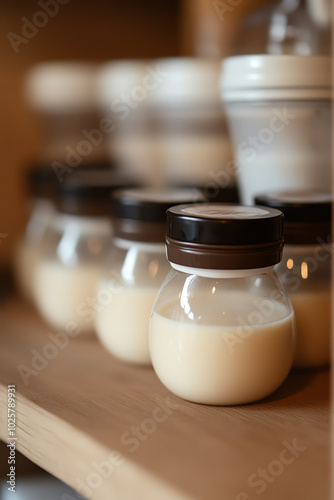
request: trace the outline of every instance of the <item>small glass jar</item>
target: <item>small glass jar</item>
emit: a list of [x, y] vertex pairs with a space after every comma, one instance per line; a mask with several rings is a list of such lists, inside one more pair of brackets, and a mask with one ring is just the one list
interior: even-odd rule
[[94, 302], [96, 282], [100, 271], [104, 256], [112, 234], [112, 228], [109, 216], [109, 202], [110, 192], [114, 189], [128, 185], [127, 181], [108, 171], [82, 171], [73, 173], [61, 184], [58, 202], [58, 213], [54, 218], [47, 235], [42, 255], [36, 269], [36, 301], [38, 309], [43, 317], [52, 327], [66, 331], [70, 329], [82, 333], [93, 331], [93, 322], [95, 314]]
[[31, 170], [28, 175], [28, 187], [31, 200], [31, 206], [30, 215], [25, 230], [16, 247], [14, 257], [14, 271], [17, 285], [21, 293], [28, 299], [33, 301], [34, 297], [36, 264], [39, 258], [45, 236], [55, 213], [55, 195], [58, 182], [54, 173], [49, 167], [40, 166]]
[[186, 205], [170, 208], [167, 213], [167, 256], [173, 268], [161, 288], [152, 313], [150, 332], [150, 350], [153, 366], [162, 383], [175, 394], [187, 400], [203, 404], [222, 405], [244, 404], [264, 398], [277, 389], [287, 376], [292, 365], [294, 353], [294, 313], [282, 284], [273, 268], [281, 259], [283, 244], [283, 214], [277, 210], [236, 205], [216, 204], [204, 204], [197, 207]]
[[331, 226], [332, 194], [324, 192], [313, 192], [291, 191], [274, 193], [256, 197], [257, 203], [279, 209], [284, 213], [285, 221], [284, 225], [285, 243], [282, 262], [278, 265], [276, 270], [285, 286], [295, 312], [297, 341], [294, 367], [311, 368], [323, 366], [330, 364], [331, 308]]
[[204, 201], [203, 196], [198, 192], [191, 190], [135, 189], [137, 190], [126, 190], [115, 193], [113, 201], [113, 215], [114, 239], [98, 284], [96, 300], [98, 306], [95, 325], [99, 339], [106, 349], [115, 356], [125, 361], [138, 364], [151, 364], [148, 341], [150, 317], [153, 305], [160, 287], [170, 269], [165, 253], [166, 210], [177, 203]]

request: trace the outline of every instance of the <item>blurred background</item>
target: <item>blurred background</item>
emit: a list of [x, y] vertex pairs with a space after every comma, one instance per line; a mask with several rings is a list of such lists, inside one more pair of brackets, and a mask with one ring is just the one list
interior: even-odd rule
[[[0, 81], [0, 107], [2, 114], [0, 129], [1, 162], [0, 171], [0, 277], [10, 269], [18, 240], [23, 231], [29, 215], [26, 175], [32, 166], [40, 164], [51, 168], [55, 161], [64, 164], [64, 148], [69, 144], [77, 144], [82, 138], [66, 128], [79, 109], [77, 130], [92, 130], [107, 113], [108, 106], [129, 83], [130, 89], [144, 78], [147, 65], [154, 69], [162, 58], [195, 57], [214, 61], [218, 69], [223, 58], [236, 54], [265, 53], [330, 54], [329, 0], [167, 0], [163, 1], [149, 0], [14, 0], [5, 0], [0, 3], [0, 28], [1, 34], [0, 55], [2, 74]], [[193, 168], [198, 155], [189, 153], [192, 146], [166, 142], [161, 144], [168, 167], [164, 169], [172, 176], [168, 179], [158, 170], [154, 147], [144, 141], [131, 151], [115, 138], [112, 146], [105, 133], [102, 142], [82, 163], [104, 164], [113, 161], [120, 165], [143, 159], [141, 182], [145, 184], [158, 184], [162, 182], [184, 184], [204, 184], [207, 171], [199, 172]], [[213, 114], [203, 117], [198, 110], [192, 110], [196, 119], [192, 124], [192, 114], [169, 117], [166, 113], [169, 98], [177, 99], [162, 86], [154, 103], [155, 109], [165, 106], [165, 130], [177, 121], [181, 130], [196, 128], [195, 121], [203, 119], [203, 127], [221, 125], [214, 111], [222, 112], [217, 95], [212, 105]], [[110, 78], [116, 66], [107, 69], [100, 79], [99, 91], [88, 88], [70, 92], [74, 79], [88, 82], [87, 66], [79, 67], [78, 63], [87, 63], [99, 73], [101, 66], [120, 60], [128, 61], [129, 65], [119, 67], [123, 72], [123, 78]], [[225, 148], [220, 163], [214, 162], [222, 151], [214, 141], [211, 146], [212, 157], [207, 168], [212, 170], [233, 161], [232, 151], [222, 134], [217, 142]], [[189, 85], [189, 81], [200, 82], [202, 90], [210, 87], [210, 82], [205, 80], [206, 71], [189, 67], [188, 79], [184, 80], [182, 99], [188, 102], [187, 84], [192, 88], [197, 101], [196, 85]], [[85, 96], [85, 91], [93, 93], [96, 99], [93, 112], [98, 116], [86, 118], [86, 108], [81, 116], [80, 97]], [[49, 66], [50, 73], [38, 73], [35, 68], [38, 63], [69, 62], [70, 66], [62, 67]], [[174, 157], [185, 157], [184, 172], [176, 165], [173, 172]], [[144, 131], [142, 116], [137, 115], [138, 123], [124, 120], [135, 129], [137, 124]], [[21, 470], [30, 472], [31, 464], [22, 457]], [[179, 79], [179, 68], [177, 64], [168, 68]], [[157, 128], [155, 123], [149, 124], [147, 136]], [[74, 74], [67, 73], [72, 63], [76, 64]], [[235, 180], [230, 175], [229, 182], [233, 187]], [[137, 77], [132, 77], [135, 67], [138, 71]], [[184, 152], [183, 146], [188, 148], [189, 157]], [[6, 453], [0, 446], [0, 457]], [[56, 93], [63, 99], [53, 99]], [[65, 73], [64, 83], [59, 83]], [[211, 148], [206, 144], [205, 153]], [[173, 153], [166, 159], [166, 152]]]
[[30, 39], [22, 37], [26, 43], [13, 35], [22, 36], [22, 30], [26, 20], [32, 21], [34, 14], [41, 9], [37, 2], [20, 0], [13, 2], [6, 0], [0, 5], [0, 22], [2, 37], [0, 48], [2, 75], [0, 82], [0, 107], [2, 114], [0, 140], [2, 152], [0, 194], [0, 232], [2, 236], [0, 246], [0, 267], [4, 268], [10, 264], [15, 243], [26, 222], [27, 214], [25, 209], [27, 197], [23, 174], [39, 157], [42, 145], [36, 122], [36, 116], [24, 97], [24, 86], [27, 73], [35, 63], [50, 61], [90, 61], [100, 63], [114, 59], [157, 58], [190, 55], [217, 57], [222, 57], [233, 53], [238, 34], [238, 29], [246, 15], [256, 8], [269, 3], [268, 0], [247, 0], [225, 12], [224, 19], [220, 19], [213, 2], [206, 0], [171, 0], [160, 2], [153, 0], [98, 0], [94, 2], [83, 0], [71, 0], [59, 6], [59, 10], [35, 35], [27, 28]]
[[[97, 64], [117, 59], [151, 59], [180, 56], [195, 56], [220, 59], [231, 54], [250, 52], [264, 52], [268, 28], [268, 12], [278, 3], [265, 0], [230, 1], [223, 2], [207, 0], [171, 0], [160, 2], [153, 0], [97, 0], [93, 3], [85, 0], [63, 0], [44, 2], [18, 0], [11, 2], [7, 0], [0, 4], [0, 23], [2, 38], [0, 49], [2, 76], [0, 80], [0, 107], [2, 114], [0, 139], [2, 156], [1, 163], [0, 202], [0, 269], [8, 267], [11, 261], [14, 247], [27, 219], [25, 178], [24, 174], [34, 163], [51, 160], [43, 155], [43, 139], [38, 127], [36, 112], [25, 96], [26, 75], [36, 63], [52, 61], [89, 61]], [[328, 52], [328, 28], [323, 45], [322, 52]], [[101, 153], [100, 161], [109, 154], [107, 150]], [[48, 9], [51, 14], [35, 14]], [[257, 17], [253, 19], [251, 14], [257, 11]], [[299, 20], [306, 24], [299, 13]], [[320, 0], [312, 3], [324, 4]]]

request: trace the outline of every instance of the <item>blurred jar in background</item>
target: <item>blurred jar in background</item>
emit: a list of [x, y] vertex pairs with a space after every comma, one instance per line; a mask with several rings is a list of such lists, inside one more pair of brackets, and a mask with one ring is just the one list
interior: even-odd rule
[[219, 175], [224, 178], [225, 186], [235, 185], [234, 171], [232, 167], [232, 151], [224, 115], [220, 105], [219, 84], [220, 60], [193, 58], [173, 58], [157, 60], [154, 64], [159, 67], [164, 76], [162, 81], [153, 94], [158, 132], [159, 148], [162, 166], [162, 179], [165, 184], [188, 184], [204, 186], [211, 183], [213, 177]]
[[297, 335], [297, 340], [294, 366], [301, 368], [312, 368], [324, 366], [330, 364], [331, 350], [330, 344], [331, 330], [331, 253], [331, 226], [332, 196], [331, 192], [307, 191], [289, 191], [271, 193], [257, 196], [254, 202], [283, 211], [284, 217], [284, 234], [285, 242], [282, 261], [276, 266], [276, 271], [281, 279], [287, 291], [295, 312]]
[[266, 53], [275, 54], [316, 55], [331, 55], [331, 0], [282, 0], [273, 2], [266, 6], [253, 12], [240, 27], [240, 34], [235, 53], [242, 54], [262, 54]]
[[23, 235], [18, 242], [14, 255], [14, 271], [18, 287], [22, 294], [30, 300], [33, 300], [33, 296], [36, 265], [40, 257], [44, 239], [55, 213], [55, 200], [58, 183], [57, 179], [52, 169], [47, 166], [38, 166], [29, 171], [27, 181], [30, 199], [30, 216]]
[[102, 116], [113, 121], [113, 131], [108, 138], [110, 154], [120, 168], [126, 173], [130, 175], [139, 183], [150, 186], [159, 185], [161, 181], [161, 170], [155, 134], [154, 117], [152, 106], [152, 96], [163, 77], [159, 73], [151, 62], [140, 60], [118, 60], [104, 65], [101, 69], [98, 80], [98, 96]]
[[41, 257], [36, 268], [36, 280], [35, 293], [37, 306], [44, 319], [54, 328], [79, 333], [87, 333], [93, 329], [93, 322], [96, 311], [94, 301], [96, 280], [112, 235], [112, 230], [109, 214], [109, 200], [112, 190], [129, 186], [128, 180], [114, 173], [98, 170], [74, 172], [60, 187], [57, 205], [58, 211], [47, 234]]
[[150, 316], [156, 296], [162, 283], [170, 270], [165, 251], [166, 211], [173, 205], [186, 202], [201, 203], [206, 200], [200, 193], [190, 189], [174, 190], [149, 188], [143, 189], [122, 190], [114, 194], [112, 205], [114, 236], [97, 288], [97, 302], [102, 304], [97, 313], [95, 326], [99, 339], [107, 350], [124, 361], [139, 364], [151, 364], [148, 341]]
[[41, 137], [41, 157], [43, 162], [60, 162], [68, 168], [73, 168], [107, 160], [105, 133], [101, 128], [101, 123], [97, 104], [96, 81], [98, 66], [89, 63], [71, 62], [46, 62], [34, 66], [27, 75], [26, 84], [26, 99], [39, 118], [39, 130]]

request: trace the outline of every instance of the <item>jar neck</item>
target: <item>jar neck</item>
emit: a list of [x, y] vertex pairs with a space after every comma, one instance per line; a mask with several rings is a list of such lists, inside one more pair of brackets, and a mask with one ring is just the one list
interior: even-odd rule
[[258, 275], [262, 274], [266, 274], [273, 271], [275, 266], [270, 266], [261, 268], [249, 269], [224, 270], [222, 269], [205, 269], [189, 267], [180, 265], [170, 262], [171, 265], [174, 269], [183, 273], [194, 275], [207, 278], [244, 278]]
[[142, 241], [127, 240], [122, 238], [114, 238], [113, 243], [115, 247], [127, 250], [135, 247], [139, 250], [144, 252], [165, 253], [165, 245], [166, 244], [162, 243], [142, 242]]

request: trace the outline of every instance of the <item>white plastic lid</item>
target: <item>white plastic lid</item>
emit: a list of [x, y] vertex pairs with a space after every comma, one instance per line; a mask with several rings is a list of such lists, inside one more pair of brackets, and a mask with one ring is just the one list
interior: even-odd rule
[[146, 81], [145, 78], [150, 79], [149, 69], [153, 69], [154, 65], [150, 61], [140, 60], [117, 60], [104, 64], [101, 68], [98, 77], [98, 100], [100, 104], [109, 106], [114, 99], [119, 98], [124, 94], [130, 93], [135, 87], [144, 85]]
[[164, 105], [182, 102], [186, 103], [220, 101], [219, 80], [221, 64], [218, 59], [184, 58], [179, 58], [171, 58], [156, 60], [154, 64], [159, 66], [161, 72], [165, 75], [154, 93], [153, 99], [159, 104]]
[[324, 56], [267, 55], [234, 56], [223, 61], [221, 80], [221, 87], [222, 97], [225, 102], [231, 102], [261, 100], [270, 100], [331, 99], [331, 58]]
[[93, 64], [76, 62], [48, 62], [39, 64], [33, 67], [27, 75], [26, 84], [26, 99], [34, 108], [55, 113], [78, 111], [96, 106], [96, 88], [97, 66]]

